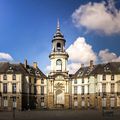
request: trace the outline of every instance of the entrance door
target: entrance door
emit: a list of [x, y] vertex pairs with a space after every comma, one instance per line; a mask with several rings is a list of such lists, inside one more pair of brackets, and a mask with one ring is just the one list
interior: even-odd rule
[[102, 107], [104, 107], [105, 109], [106, 105], [106, 98], [102, 98]]
[[60, 104], [63, 105], [64, 103], [64, 92], [61, 90], [57, 90], [56, 93], [56, 103], [60, 105]]
[[85, 107], [85, 103], [84, 98], [81, 102], [81, 106], [84, 108]]
[[78, 101], [75, 100], [74, 103], [74, 107], [76, 107], [77, 109], [78, 105]]
[[115, 104], [115, 98], [110, 98], [110, 104], [111, 108], [114, 108]]

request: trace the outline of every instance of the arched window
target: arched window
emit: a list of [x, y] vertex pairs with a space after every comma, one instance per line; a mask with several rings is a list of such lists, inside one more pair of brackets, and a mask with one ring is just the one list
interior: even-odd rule
[[56, 62], [56, 69], [58, 70], [62, 70], [62, 63], [61, 59], [58, 59]]
[[62, 62], [59, 58], [56, 62], [56, 65], [61, 65], [62, 63]]
[[57, 45], [57, 50], [61, 50], [61, 43], [58, 42]]

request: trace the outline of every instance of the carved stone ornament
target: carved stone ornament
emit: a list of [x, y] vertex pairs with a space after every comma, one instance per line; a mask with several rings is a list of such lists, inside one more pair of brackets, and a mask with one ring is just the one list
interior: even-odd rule
[[63, 84], [59, 82], [57, 83], [56, 83], [54, 87], [57, 89], [59, 88], [60, 89], [64, 88]]

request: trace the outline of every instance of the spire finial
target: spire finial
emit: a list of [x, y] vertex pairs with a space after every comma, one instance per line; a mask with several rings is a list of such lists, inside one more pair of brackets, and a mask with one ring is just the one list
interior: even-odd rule
[[60, 26], [59, 19], [58, 17], [57, 24], [57, 31], [60, 31]]

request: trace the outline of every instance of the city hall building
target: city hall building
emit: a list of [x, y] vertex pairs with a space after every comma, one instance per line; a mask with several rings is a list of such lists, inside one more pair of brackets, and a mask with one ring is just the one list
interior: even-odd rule
[[37, 110], [44, 109], [97, 109], [102, 110], [100, 109], [104, 107], [108, 109], [113, 108], [120, 108], [120, 62], [113, 62], [102, 64], [95, 65], [91, 59], [89, 66], [85, 66], [82, 64], [79, 69], [75, 74], [70, 74], [67, 68], [68, 60], [69, 56], [65, 49], [65, 45], [66, 41], [63, 35], [60, 30], [59, 21], [57, 25], [57, 30], [53, 37], [52, 42], [52, 47], [51, 52], [49, 56], [51, 63], [51, 70], [47, 77], [38, 67], [36, 62], [33, 63], [33, 66], [29, 65], [25, 59], [24, 63], [17, 63], [1, 62], [0, 65], [0, 110], [12, 110], [14, 107], [18, 110], [39, 109]]

